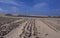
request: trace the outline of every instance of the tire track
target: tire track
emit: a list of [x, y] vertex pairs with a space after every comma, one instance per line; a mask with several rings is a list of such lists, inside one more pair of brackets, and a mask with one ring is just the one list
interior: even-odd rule
[[14, 29], [18, 27], [23, 23], [27, 21], [27, 19], [21, 19], [23, 20], [18, 20], [8, 24], [1, 26], [0, 31], [0, 38], [2, 38], [6, 35], [8, 34]]
[[38, 35], [37, 29], [35, 25], [35, 19], [30, 19], [28, 23], [27, 22], [23, 29], [23, 31], [20, 35], [19, 37], [22, 38], [39, 38]]

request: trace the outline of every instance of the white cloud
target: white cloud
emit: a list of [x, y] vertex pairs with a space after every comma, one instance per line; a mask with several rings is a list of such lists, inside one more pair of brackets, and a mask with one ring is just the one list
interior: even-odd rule
[[48, 3], [42, 2], [43, 3], [39, 3], [35, 5], [30, 9], [28, 11], [26, 11], [30, 14], [41, 15], [39, 14], [45, 15], [46, 13], [46, 16], [49, 12], [49, 7]]
[[48, 3], [42, 2], [43, 3], [39, 3], [32, 7], [33, 10], [45, 10], [50, 9], [48, 7]]
[[0, 9], [0, 14], [7, 12], [8, 11], [1, 8]]
[[38, 4], [37, 4], [33, 7], [36, 8], [38, 8], [36, 7], [40, 8], [47, 5], [47, 3], [40, 3]]
[[7, 14], [5, 13], [17, 14], [19, 11], [20, 13], [19, 8], [15, 7], [11, 7], [9, 10], [0, 8], [0, 14]]
[[1, 9], [0, 7], [0, 11], [3, 11], [2, 7]]
[[8, 10], [4, 10], [3, 8], [0, 8], [0, 12], [4, 12]]
[[[10, 10], [4, 10], [4, 12], [16, 13], [16, 14], [20, 12], [22, 13], [20, 14], [23, 14], [27, 12], [27, 13], [31, 12], [35, 12], [36, 10], [36, 13], [41, 11], [39, 10], [45, 10], [46, 6], [48, 6], [48, 4], [44, 2], [34, 5], [32, 8], [27, 7], [29, 6], [24, 5], [24, 2], [20, 2], [20, 4], [17, 3], [11, 0], [0, 0], [0, 2], [4, 3], [11, 4], [15, 5], [20, 6], [20, 10], [19, 7], [12, 7], [8, 9]], [[1, 9], [0, 8], [0, 10], [1, 10]]]
[[0, 2], [4, 3], [11, 4], [19, 6], [19, 4], [11, 0], [0, 0]]

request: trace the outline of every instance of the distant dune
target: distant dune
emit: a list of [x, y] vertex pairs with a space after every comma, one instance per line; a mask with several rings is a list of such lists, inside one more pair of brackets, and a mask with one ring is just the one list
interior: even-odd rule
[[0, 14], [1, 15], [10, 16], [21, 17], [31, 17], [42, 18], [60, 18], [60, 16], [50, 16], [44, 15], [46, 16], [42, 15], [38, 16], [40, 15], [25, 15], [13, 14]]

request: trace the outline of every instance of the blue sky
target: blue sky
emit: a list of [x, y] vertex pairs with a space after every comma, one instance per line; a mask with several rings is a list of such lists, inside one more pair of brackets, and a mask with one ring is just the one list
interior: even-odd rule
[[0, 0], [0, 13], [7, 13], [16, 14], [20, 14], [33, 15], [53, 15], [60, 16], [60, 0]]

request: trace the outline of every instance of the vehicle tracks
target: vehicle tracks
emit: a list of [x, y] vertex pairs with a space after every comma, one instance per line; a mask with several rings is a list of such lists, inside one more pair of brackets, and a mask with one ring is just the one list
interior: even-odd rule
[[37, 27], [35, 25], [35, 19], [30, 19], [28, 22], [28, 24], [27, 22], [23, 29], [23, 31], [20, 35], [20, 38], [40, 38], [38, 36]]

